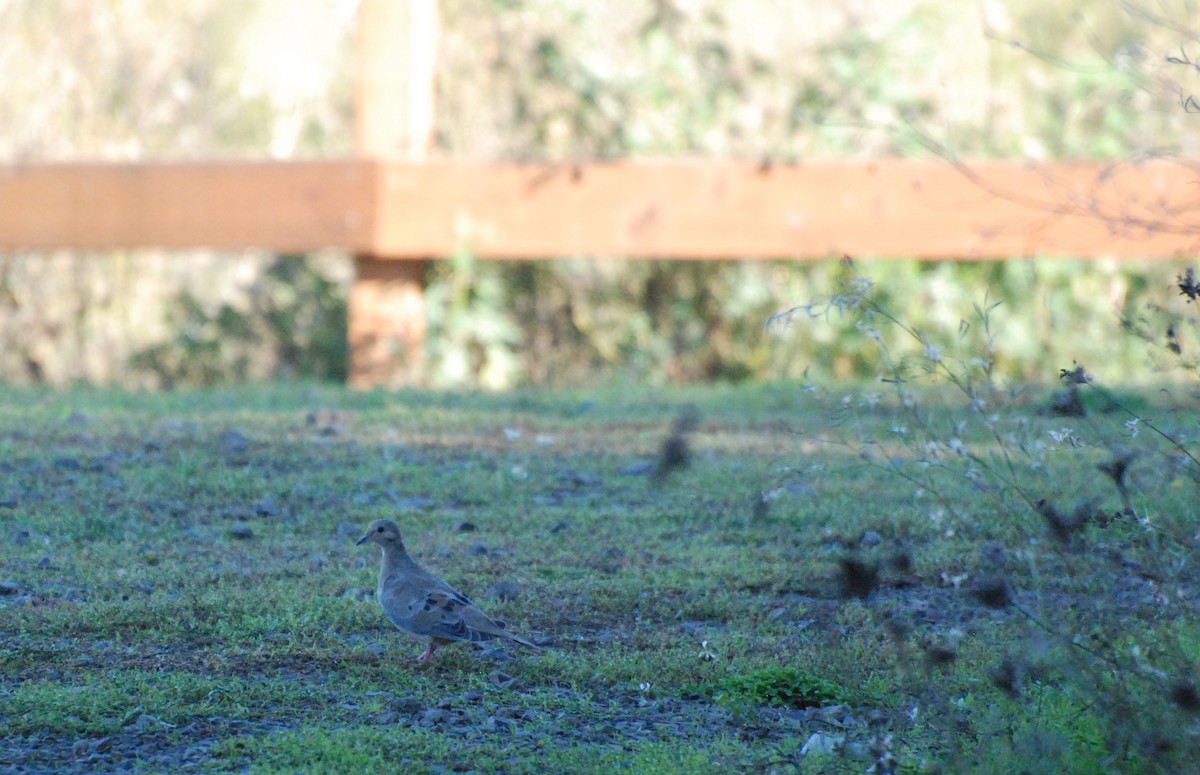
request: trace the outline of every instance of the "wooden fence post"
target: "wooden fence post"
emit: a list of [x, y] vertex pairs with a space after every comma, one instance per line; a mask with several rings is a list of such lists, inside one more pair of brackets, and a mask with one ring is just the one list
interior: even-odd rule
[[[436, 59], [439, 30], [438, 0], [360, 0], [355, 35], [356, 91], [356, 151], [360, 157], [423, 162], [432, 147]], [[355, 257], [356, 277], [348, 299], [349, 385], [361, 388], [412, 384], [420, 377], [425, 330], [424, 279], [427, 260], [403, 260], [382, 255], [360, 254]]]

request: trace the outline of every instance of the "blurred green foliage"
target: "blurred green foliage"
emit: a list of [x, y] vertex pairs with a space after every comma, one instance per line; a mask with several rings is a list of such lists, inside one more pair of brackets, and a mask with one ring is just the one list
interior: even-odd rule
[[[580, 6], [569, 12], [536, 2], [492, 4], [492, 15], [478, 15], [476, 2], [448, 2], [447, 78], [441, 83], [441, 142], [451, 154], [562, 160], [644, 154], [719, 154], [782, 159], [935, 153], [965, 157], [1020, 155], [1065, 158], [1118, 158], [1154, 148], [1179, 148], [1188, 118], [1163, 88], [1158, 49], [1183, 33], [1137, 14], [1138, 7], [1096, 9], [1080, 3], [1009, 3], [985, 12], [938, 3], [866, 4], [861, 15], [804, 4], [743, 16], [718, 3], [618, 3], [619, 9]], [[602, 376], [653, 381], [799, 377], [838, 379], [872, 376], [873, 345], [861, 331], [830, 316], [768, 331], [764, 325], [775, 313], [834, 293], [838, 262], [608, 263], [576, 259], [532, 264], [473, 264], [470, 278], [507, 293], [493, 294], [510, 336], [493, 337], [476, 375], [489, 368], [486, 384], [577, 382]], [[900, 259], [862, 265], [905, 319], [943, 341], [954, 342], [975, 304], [1000, 302], [993, 336], [998, 374], [1049, 382], [1074, 359], [1111, 369], [1105, 379], [1160, 378], [1139, 344], [1119, 336], [1123, 314], [1167, 304], [1180, 263], [1024, 259], [991, 263], [928, 263]], [[442, 269], [435, 283], [462, 283], [458, 262]], [[1186, 27], [1183, 6], [1155, 9]], [[965, 33], [947, 43], [946, 30]]]
[[347, 373], [346, 298], [340, 286], [313, 269], [304, 256], [282, 256], [274, 258], [246, 292], [244, 305], [224, 301], [212, 307], [190, 290], [183, 291], [170, 315], [174, 337], [132, 354], [130, 368], [155, 374], [164, 388], [264, 379], [344, 379]]
[[[439, 153], [461, 157], [564, 161], [643, 155], [711, 155], [780, 160], [937, 154], [948, 157], [1117, 158], [1200, 153], [1181, 95], [1193, 91], [1191, 70], [1166, 61], [1200, 39], [1184, 0], [1099, 6], [1075, 0], [963, 3], [869, 0], [854, 4], [637, 0], [589, 4], [531, 0], [444, 0], [437, 117]], [[352, 20], [334, 0], [307, 3], [303, 14], [278, 0], [244, 4], [197, 0], [169, 13], [135, 0], [93, 5], [12, 0], [0, 16], [0, 67], [15, 74], [0, 102], [0, 155], [11, 158], [262, 155], [305, 156], [347, 153], [350, 146], [349, 54]], [[863, 334], [831, 318], [767, 330], [773, 315], [832, 293], [837, 256], [826, 262], [618, 262], [567, 256], [552, 262], [489, 263], [462, 254], [434, 266], [429, 293], [428, 383], [441, 386], [506, 386], [625, 379], [663, 381], [869, 377]], [[98, 256], [59, 260], [66, 273], [34, 280], [19, 256], [0, 258], [0, 326], [45, 336], [0, 362], [2, 379], [184, 385], [297, 374], [338, 380], [345, 367], [331, 298], [236, 306], [224, 294], [262, 281], [278, 290], [284, 282], [345, 298], [350, 261], [293, 262], [293, 275], [271, 279], [272, 256], [227, 257], [243, 281], [212, 286], [177, 278], [163, 284], [166, 313], [158, 325], [133, 327], [127, 315], [70, 279], [83, 263], [104, 263]], [[921, 263], [899, 257], [862, 266], [917, 328], [953, 338], [973, 304], [1000, 302], [994, 334], [998, 371], [1011, 377], [1049, 379], [1072, 359], [1104, 364], [1104, 379], [1157, 377], [1140, 347], [1120, 339], [1121, 323], [1145, 309], [1167, 309], [1180, 262], [1017, 260], [985, 264]], [[112, 346], [107, 369], [77, 364], [97, 336], [125, 324], [129, 346]], [[40, 297], [73, 298], [49, 325], [31, 325], [30, 281]], [[279, 327], [315, 310], [333, 327], [316, 333]], [[304, 69], [308, 79], [281, 80], [278, 73]]]

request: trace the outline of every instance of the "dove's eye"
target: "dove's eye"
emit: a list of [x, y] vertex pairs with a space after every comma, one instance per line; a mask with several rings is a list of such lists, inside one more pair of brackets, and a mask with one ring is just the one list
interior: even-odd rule
[[384, 528], [381, 526], [377, 528], [377, 532], [381, 533], [384, 532]]

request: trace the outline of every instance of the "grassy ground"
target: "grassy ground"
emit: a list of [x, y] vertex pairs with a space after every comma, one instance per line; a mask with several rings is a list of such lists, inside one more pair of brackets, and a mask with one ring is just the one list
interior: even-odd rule
[[[1070, 419], [1041, 412], [1048, 390], [1005, 398], [990, 415], [945, 392], [907, 397], [805, 390], [797, 386], [490, 396], [362, 393], [302, 385], [171, 394], [2, 392], [0, 407], [0, 769], [20, 771], [671, 772], [1011, 772], [1184, 771], [1198, 740], [1197, 478], [1187, 451], [1104, 406]], [[412, 554], [546, 650], [446, 648], [431, 667], [410, 664], [423, 645], [393, 630], [373, 599], [378, 549], [353, 545], [370, 519], [396, 518]], [[1150, 395], [1122, 397], [1171, 433], [1197, 435], [1197, 408]], [[672, 423], [690, 405], [700, 420], [686, 440], [688, 465], [655, 474]], [[1109, 469], [1127, 458], [1123, 498]], [[516, 597], [493, 594], [502, 580], [516, 585]]]

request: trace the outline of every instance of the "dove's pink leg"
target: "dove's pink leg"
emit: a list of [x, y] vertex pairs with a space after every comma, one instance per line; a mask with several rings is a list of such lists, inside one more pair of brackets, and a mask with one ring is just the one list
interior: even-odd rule
[[427, 663], [432, 661], [432, 658], [435, 647], [434, 642], [431, 640], [428, 644], [425, 650], [415, 661], [418, 663]]

